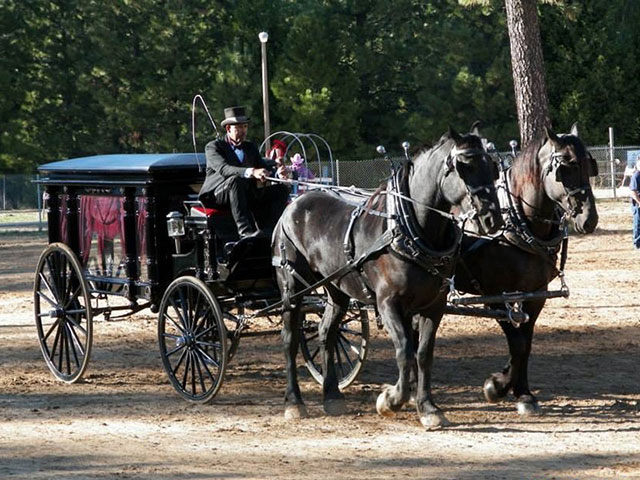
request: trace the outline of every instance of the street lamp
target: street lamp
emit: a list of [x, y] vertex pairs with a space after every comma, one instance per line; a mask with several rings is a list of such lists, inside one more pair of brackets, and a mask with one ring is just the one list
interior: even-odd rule
[[266, 140], [265, 147], [265, 152], [268, 152], [270, 148], [270, 143], [269, 139], [270, 131], [269, 106], [268, 81], [267, 68], [267, 57], [266, 46], [269, 36], [267, 32], [259, 32], [259, 38], [261, 45], [262, 71], [263, 110], [264, 124], [264, 135]]

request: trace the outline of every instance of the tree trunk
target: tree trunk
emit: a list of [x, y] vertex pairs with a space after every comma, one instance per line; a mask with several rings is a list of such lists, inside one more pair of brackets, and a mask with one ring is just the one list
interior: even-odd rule
[[546, 88], [538, 15], [536, 7], [537, 0], [505, 0], [506, 11], [510, 43], [512, 67], [515, 95], [521, 139], [521, 143], [523, 147], [538, 136], [542, 131], [544, 126], [551, 126]]

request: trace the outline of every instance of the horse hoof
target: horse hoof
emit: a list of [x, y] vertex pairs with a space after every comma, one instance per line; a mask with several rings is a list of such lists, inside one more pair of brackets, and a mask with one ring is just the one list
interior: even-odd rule
[[500, 401], [502, 397], [499, 394], [498, 389], [495, 382], [495, 379], [491, 376], [485, 380], [483, 388], [484, 395], [487, 402], [492, 403], [496, 403]]
[[519, 401], [517, 404], [517, 411], [519, 415], [524, 416], [533, 416], [541, 414], [541, 409], [537, 401], [533, 400], [534, 401]]
[[334, 416], [339, 416], [348, 413], [348, 409], [346, 403], [344, 399], [333, 399], [331, 400], [326, 400], [323, 405], [324, 411], [327, 415]]
[[450, 425], [450, 423], [442, 412], [440, 411], [434, 413], [422, 415], [420, 419], [421, 424], [427, 429], [431, 430], [446, 427]]
[[391, 417], [395, 416], [395, 412], [390, 409], [387, 402], [387, 394], [385, 389], [377, 398], [376, 405], [376, 409], [378, 414], [384, 417]]
[[298, 404], [296, 405], [290, 405], [285, 407], [284, 417], [286, 421], [298, 420], [296, 419], [307, 418], [308, 414], [307, 410], [304, 404]]

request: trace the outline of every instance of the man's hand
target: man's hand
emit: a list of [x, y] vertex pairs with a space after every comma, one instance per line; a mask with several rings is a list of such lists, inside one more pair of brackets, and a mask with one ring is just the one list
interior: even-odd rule
[[262, 168], [253, 168], [250, 174], [250, 177], [254, 178], [261, 182], [265, 182], [268, 172], [266, 169]]

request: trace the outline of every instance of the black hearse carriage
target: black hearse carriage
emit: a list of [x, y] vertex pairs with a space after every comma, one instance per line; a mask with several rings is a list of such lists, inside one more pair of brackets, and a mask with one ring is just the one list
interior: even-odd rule
[[[39, 168], [47, 208], [49, 244], [39, 259], [34, 285], [34, 308], [40, 346], [48, 367], [57, 378], [69, 384], [78, 381], [85, 372], [91, 353], [94, 317], [102, 315], [106, 321], [115, 314], [125, 316], [147, 308], [158, 313], [158, 338], [163, 365], [174, 388], [186, 399], [197, 402], [209, 402], [220, 388], [228, 360], [234, 355], [240, 336], [277, 333], [279, 329], [252, 328], [252, 319], [261, 315], [278, 315], [277, 303], [280, 297], [275, 280], [268, 237], [238, 240], [233, 220], [229, 212], [204, 209], [196, 197], [204, 177], [204, 155], [176, 153], [162, 154], [100, 155], [45, 164]], [[366, 351], [368, 332], [367, 312], [355, 304], [343, 324], [338, 357], [342, 388], [352, 382], [360, 370]], [[322, 380], [316, 342], [318, 316], [324, 308], [325, 297], [321, 290], [304, 297], [305, 322], [301, 349], [310, 371], [316, 380]]]

